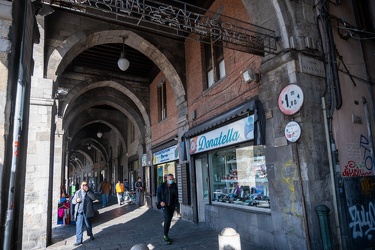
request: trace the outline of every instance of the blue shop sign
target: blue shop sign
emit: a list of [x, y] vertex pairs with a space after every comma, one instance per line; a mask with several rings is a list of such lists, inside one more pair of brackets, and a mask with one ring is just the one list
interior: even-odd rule
[[214, 130], [204, 134], [194, 137], [190, 139], [190, 154], [194, 154], [230, 145], [235, 144], [254, 139], [254, 115], [252, 115], [247, 117]]
[[178, 150], [177, 145], [170, 147], [160, 151], [153, 154], [153, 163], [154, 165], [179, 159], [179, 154]]

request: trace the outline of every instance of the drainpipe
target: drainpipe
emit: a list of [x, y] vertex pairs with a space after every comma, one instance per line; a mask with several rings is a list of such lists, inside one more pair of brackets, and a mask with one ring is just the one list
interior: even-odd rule
[[333, 203], [334, 213], [336, 228], [337, 236], [339, 243], [340, 249], [342, 249], [342, 243], [340, 225], [340, 221], [338, 215], [338, 207], [335, 180], [334, 176], [336, 175], [335, 171], [334, 170], [334, 166], [332, 156], [335, 152], [335, 145], [333, 142], [331, 148], [331, 142], [329, 134], [329, 129], [327, 119], [327, 113], [326, 108], [325, 101], [324, 97], [321, 98], [322, 102], [323, 118], [324, 122], [325, 134], [327, 145], [328, 157], [330, 173], [330, 180], [332, 192]]
[[[20, 244], [18, 240], [16, 243], [12, 239], [12, 233], [14, 225], [14, 217], [16, 212], [15, 208], [16, 198], [19, 199], [16, 195], [15, 188], [17, 184], [16, 180], [20, 170], [18, 170], [20, 162], [19, 160], [20, 150], [25, 148], [22, 144], [27, 143], [25, 142], [19, 141], [23, 139], [27, 140], [27, 136], [23, 136], [24, 130], [27, 129], [23, 120], [24, 116], [24, 112], [27, 88], [25, 79], [27, 72], [25, 72], [22, 63], [24, 62], [25, 34], [25, 30], [27, 19], [28, 8], [31, 4], [24, 0], [24, 14], [21, 19], [22, 19], [21, 27], [22, 27], [20, 47], [20, 52], [18, 68], [18, 73], [16, 91], [13, 123], [11, 131], [13, 131], [12, 138], [11, 153], [12, 151], [11, 170], [9, 181], [8, 193], [4, 231], [4, 236], [3, 249], [11, 249], [12, 244]], [[22, 237], [22, 233], [21, 235], [15, 237]]]

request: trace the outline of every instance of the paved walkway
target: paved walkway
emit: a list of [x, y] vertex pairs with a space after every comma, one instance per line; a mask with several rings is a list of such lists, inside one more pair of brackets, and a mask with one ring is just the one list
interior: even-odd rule
[[[174, 241], [169, 245], [165, 245], [163, 239], [163, 220], [162, 211], [155, 209], [150, 209], [146, 207], [140, 207], [130, 204], [119, 206], [116, 202], [115, 196], [111, 196], [109, 206], [102, 208], [100, 203], [96, 203], [95, 206], [100, 213], [93, 219], [93, 232], [96, 240], [91, 241], [84, 231], [84, 241], [82, 245], [77, 247], [72, 246], [75, 242], [75, 225], [60, 225], [53, 227], [52, 240], [53, 244], [46, 248], [52, 250], [81, 249], [95, 249], [99, 250], [130, 249], [137, 244], [146, 244], [149, 249], [157, 250], [166, 249], [180, 249], [189, 250], [210, 249], [208, 250], [218, 249], [218, 236], [219, 232], [214, 231], [206, 227], [202, 224], [193, 223], [175, 216], [173, 219], [170, 231], [168, 236]], [[245, 242], [241, 242], [241, 250], [251, 249], [249, 244]]]

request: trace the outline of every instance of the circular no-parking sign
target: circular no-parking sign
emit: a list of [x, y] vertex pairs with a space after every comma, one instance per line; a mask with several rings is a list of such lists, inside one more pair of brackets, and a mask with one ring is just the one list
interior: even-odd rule
[[284, 114], [288, 115], [292, 115], [298, 112], [300, 109], [302, 105], [304, 100], [304, 96], [302, 90], [298, 85], [294, 84], [290, 84], [283, 89], [279, 95], [278, 100], [278, 105], [280, 109]]
[[299, 124], [296, 122], [292, 121], [288, 123], [285, 128], [285, 136], [287, 140], [291, 142], [295, 142], [300, 138], [301, 132], [301, 128]]

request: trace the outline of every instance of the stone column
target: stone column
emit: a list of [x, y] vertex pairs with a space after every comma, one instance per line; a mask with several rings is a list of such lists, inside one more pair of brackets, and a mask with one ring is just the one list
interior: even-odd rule
[[52, 81], [47, 79], [38, 79], [37, 83], [33, 78], [30, 105], [30, 119], [27, 158], [26, 168], [25, 187], [24, 213], [23, 242], [23, 248], [28, 249], [46, 246], [47, 232], [47, 220], [51, 215], [48, 210], [49, 206], [49, 200], [48, 195], [50, 191], [50, 178], [52, 178], [51, 165], [51, 123], [53, 99], [36, 97], [37, 93], [52, 89]]
[[[58, 179], [61, 174], [61, 167], [59, 173], [54, 175], [53, 165], [54, 159], [54, 112], [53, 80], [43, 78], [44, 66], [43, 67], [44, 57], [44, 32], [42, 24], [39, 28], [41, 36], [41, 40], [39, 44], [34, 44], [34, 53], [33, 57], [35, 62], [34, 73], [31, 83], [28, 142], [25, 182], [25, 191], [23, 223], [23, 232], [22, 249], [28, 249], [45, 248], [51, 235], [52, 216], [56, 216], [57, 211], [57, 207], [56, 200], [52, 201], [52, 189], [59, 191], [60, 183], [53, 183], [52, 178]], [[43, 23], [45, 19], [39, 19], [37, 23]], [[52, 214], [52, 209], [56, 211]]]

